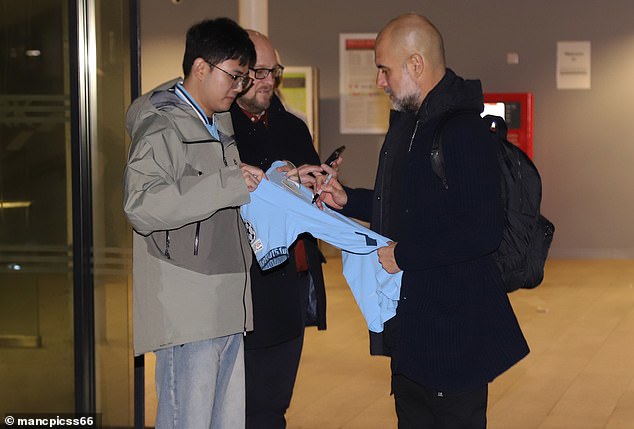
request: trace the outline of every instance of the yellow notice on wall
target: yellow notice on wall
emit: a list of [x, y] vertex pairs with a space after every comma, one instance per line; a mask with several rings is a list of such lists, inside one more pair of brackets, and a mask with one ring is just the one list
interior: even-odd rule
[[317, 90], [317, 70], [312, 67], [289, 66], [285, 67], [283, 77], [278, 90], [278, 94], [287, 110], [299, 117], [306, 123], [312, 136], [315, 148], [318, 148], [318, 127], [317, 102], [316, 98]]

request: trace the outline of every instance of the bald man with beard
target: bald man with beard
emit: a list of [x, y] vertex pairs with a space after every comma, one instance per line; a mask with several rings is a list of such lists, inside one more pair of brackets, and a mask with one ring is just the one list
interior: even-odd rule
[[[344, 214], [371, 222], [372, 229], [393, 240], [390, 245], [379, 249], [379, 259], [385, 270], [391, 273], [403, 272], [400, 298], [396, 317], [387, 322], [383, 334], [371, 336], [371, 353], [391, 355], [392, 383], [399, 428], [481, 429], [486, 427], [488, 383], [524, 357], [529, 350], [503, 286], [501, 275], [491, 254], [500, 244], [505, 221], [501, 197], [499, 166], [496, 157], [496, 144], [480, 116], [483, 106], [483, 95], [480, 81], [462, 79], [446, 66], [442, 36], [426, 17], [407, 13], [390, 21], [378, 35], [375, 46], [377, 83], [389, 96], [393, 104], [388, 131], [381, 151], [374, 190], [344, 188], [336, 179], [323, 186], [322, 202], [341, 209]], [[434, 134], [442, 118], [453, 111], [470, 112], [450, 119], [443, 127], [443, 153], [447, 187], [432, 170], [430, 155]], [[336, 173], [321, 165], [313, 170]], [[303, 174], [313, 171], [305, 168]]]
[[[305, 325], [315, 325], [320, 329], [326, 329], [326, 309], [324, 281], [321, 265], [324, 260], [313, 237], [303, 233], [289, 250], [289, 259], [286, 263], [263, 272], [254, 258], [250, 271], [253, 300], [254, 331], [245, 336], [246, 402], [246, 427], [250, 429], [275, 429], [286, 427], [285, 412], [290, 403], [300, 359]], [[249, 36], [255, 47], [257, 59], [249, 74], [254, 80], [253, 85], [237, 99], [230, 109], [238, 150], [243, 161], [259, 167], [266, 171], [275, 160], [288, 160], [298, 166], [305, 164], [319, 164], [319, 158], [314, 148], [309, 130], [303, 121], [286, 110], [275, 93], [276, 87], [282, 77], [283, 67], [279, 64], [274, 48], [267, 37], [257, 31], [248, 30]]]

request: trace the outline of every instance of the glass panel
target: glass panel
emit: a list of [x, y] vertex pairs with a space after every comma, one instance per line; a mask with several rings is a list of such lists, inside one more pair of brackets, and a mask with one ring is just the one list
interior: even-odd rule
[[0, 368], [0, 415], [10, 412], [73, 412], [74, 406], [72, 247], [71, 234], [69, 89], [68, 74], [68, 11], [64, 0], [13, 1], [0, 0], [0, 301], [3, 305], [0, 314], [0, 353], [2, 357]]
[[130, 38], [128, 0], [103, 0], [97, 2], [96, 16], [97, 68], [97, 137], [91, 148], [92, 162], [95, 280], [95, 331], [97, 391], [97, 411], [102, 413], [102, 424], [107, 427], [131, 427], [133, 423], [133, 360], [131, 326], [131, 233], [122, 210], [122, 180], [128, 145], [124, 121], [126, 108], [130, 103], [130, 59], [129, 48]]

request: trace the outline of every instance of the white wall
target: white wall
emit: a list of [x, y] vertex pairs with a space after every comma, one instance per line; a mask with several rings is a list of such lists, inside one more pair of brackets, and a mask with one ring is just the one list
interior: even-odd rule
[[238, 20], [238, 0], [182, 0], [174, 2], [170, 0], [140, 0], [140, 7], [142, 92], [145, 92], [166, 81], [183, 75], [182, 68], [182, 61], [185, 45], [185, 38], [186, 32], [190, 26], [205, 19], [223, 16]]
[[[544, 184], [543, 211], [556, 225], [557, 230], [551, 253], [555, 257], [594, 258], [634, 258], [634, 182], [630, 175], [634, 153], [634, 3], [630, 0], [612, 0], [608, 3], [591, 0], [536, 0], [529, 2], [518, 0], [391, 0], [351, 0], [343, 1], [269, 0], [269, 35], [281, 53], [286, 65], [318, 66], [320, 73], [320, 146], [324, 155], [342, 143], [348, 146], [342, 179], [352, 186], [372, 187], [382, 136], [339, 135], [338, 66], [338, 33], [343, 32], [376, 32], [391, 18], [404, 12], [415, 11], [429, 16], [444, 35], [448, 65], [465, 78], [480, 78], [486, 92], [533, 92], [535, 99], [534, 158], [542, 174]], [[184, 45], [184, 34], [188, 26], [204, 17], [225, 16], [237, 19], [237, 0], [183, 0], [179, 6], [172, 6], [170, 0], [141, 0], [143, 90], [178, 74]], [[569, 40], [589, 40], [592, 44], [592, 90], [557, 90], [555, 78], [556, 42]], [[505, 63], [507, 52], [519, 52], [520, 64], [511, 66]]]

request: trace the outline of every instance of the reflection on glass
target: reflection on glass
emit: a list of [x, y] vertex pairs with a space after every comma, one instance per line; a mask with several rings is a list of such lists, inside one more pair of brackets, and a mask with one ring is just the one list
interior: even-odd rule
[[130, 102], [130, 71], [128, 2], [124, 0], [97, 1], [96, 20], [97, 83], [96, 106], [97, 111], [96, 140], [91, 144], [92, 167], [95, 317], [95, 330], [97, 393], [97, 411], [102, 413], [102, 425], [112, 427], [131, 427], [133, 423], [133, 390], [132, 385], [133, 359], [131, 336], [131, 246], [132, 236], [122, 209], [122, 179], [128, 147], [124, 121], [126, 108]]
[[70, 225], [69, 113], [68, 78], [66, 66], [68, 30], [66, 1], [44, 0], [28, 3], [0, 0], [0, 302], [4, 303], [0, 316], [0, 352], [3, 364], [0, 368], [0, 415], [9, 412], [72, 412], [74, 408], [74, 391], [71, 248]]

